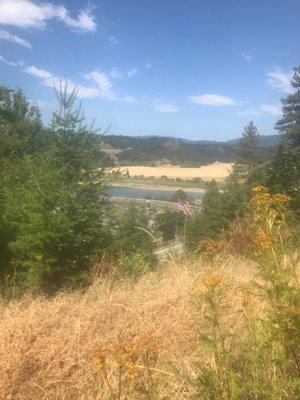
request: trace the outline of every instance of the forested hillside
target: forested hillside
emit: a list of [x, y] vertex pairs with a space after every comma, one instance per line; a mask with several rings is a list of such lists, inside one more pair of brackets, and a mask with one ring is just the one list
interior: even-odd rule
[[[169, 162], [176, 165], [193, 166], [204, 165], [218, 161], [221, 162], [234, 162], [237, 148], [240, 142], [240, 138], [228, 142], [206, 141], [193, 141], [168, 137], [160, 137], [156, 136], [146, 137], [137, 137], [113, 135], [106, 135], [102, 137], [103, 142], [113, 147], [120, 150], [117, 155], [117, 163], [128, 165], [150, 164], [160, 162], [160, 163]], [[273, 135], [269, 136], [260, 136], [258, 144], [262, 159], [269, 159], [271, 154], [271, 148], [277, 145], [279, 141], [279, 135]]]

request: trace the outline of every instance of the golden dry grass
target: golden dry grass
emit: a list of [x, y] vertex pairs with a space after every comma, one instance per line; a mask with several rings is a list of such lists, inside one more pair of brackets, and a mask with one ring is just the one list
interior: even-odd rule
[[232, 163], [226, 163], [216, 162], [209, 165], [193, 168], [194, 167], [189, 168], [171, 165], [168, 164], [155, 167], [143, 166], [124, 166], [119, 169], [125, 173], [128, 170], [131, 176], [139, 175], [143, 175], [146, 177], [150, 177], [159, 178], [164, 175], [170, 178], [176, 178], [187, 179], [200, 178], [204, 180], [213, 180], [211, 179], [221, 180], [225, 178], [230, 174], [232, 167]]
[[[114, 284], [108, 279], [97, 280], [92, 286], [83, 293], [62, 293], [51, 299], [26, 297], [21, 300], [1, 305], [0, 350], [0, 399], [23, 400], [51, 399], [60, 400], [87, 400], [108, 399], [108, 390], [101, 382], [93, 364], [94, 351], [99, 345], [111, 343], [141, 331], [149, 330], [162, 338], [163, 347], [157, 368], [165, 372], [159, 373], [159, 394], [175, 400], [186, 400], [193, 392], [193, 386], [190, 381], [196, 376], [199, 358], [196, 341], [200, 320], [193, 301], [193, 291], [206, 269], [199, 261], [192, 264], [188, 263], [166, 265], [156, 272], [146, 274], [135, 284], [127, 282]], [[226, 279], [236, 283], [247, 282], [253, 276], [254, 266], [231, 257], [219, 269]], [[231, 308], [226, 318], [229, 327], [236, 333], [239, 329], [241, 298], [239, 293], [233, 289], [230, 295]]]

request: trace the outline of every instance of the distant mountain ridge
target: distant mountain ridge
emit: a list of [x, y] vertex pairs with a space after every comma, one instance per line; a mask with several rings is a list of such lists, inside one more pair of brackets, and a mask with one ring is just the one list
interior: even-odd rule
[[[277, 146], [280, 140], [280, 135], [268, 135], [264, 136], [260, 136], [260, 140], [259, 147], [265, 148], [266, 147], [273, 147]], [[228, 144], [238, 145], [241, 139], [242, 138], [236, 138], [238, 139], [234, 139], [224, 142]]]
[[[114, 148], [114, 160], [117, 164], [126, 165], [135, 165], [140, 164], [155, 165], [168, 162], [177, 165], [193, 166], [198, 165], [203, 165], [218, 161], [223, 162], [233, 162], [235, 157], [236, 149], [241, 138], [239, 138], [223, 142], [207, 140], [200, 140], [196, 141], [185, 139], [171, 137], [149, 136], [134, 136], [112, 135], [106, 135], [101, 137], [103, 143], [109, 147], [110, 151]], [[280, 135], [270, 135], [268, 136], [261, 136], [259, 146], [261, 149], [261, 156], [266, 159], [270, 156], [271, 148], [277, 145], [280, 139]]]

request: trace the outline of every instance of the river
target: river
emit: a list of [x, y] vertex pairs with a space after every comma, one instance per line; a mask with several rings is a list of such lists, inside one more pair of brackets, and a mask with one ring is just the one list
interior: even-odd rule
[[[169, 200], [176, 191], [176, 189], [171, 189], [167, 190], [163, 189], [143, 188], [134, 188], [118, 186], [114, 186], [110, 188], [110, 195], [114, 197], [121, 197], [136, 198], [147, 199], [145, 198], [156, 200]], [[201, 201], [204, 193], [193, 191], [184, 190], [187, 195], [188, 195], [190, 199], [195, 200]]]

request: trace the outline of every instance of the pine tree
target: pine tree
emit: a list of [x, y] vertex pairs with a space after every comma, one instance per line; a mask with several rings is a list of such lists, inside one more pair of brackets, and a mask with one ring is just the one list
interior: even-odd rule
[[258, 164], [260, 159], [259, 140], [260, 136], [256, 127], [252, 121], [250, 121], [249, 124], [244, 127], [243, 136], [240, 141], [239, 146], [236, 153], [237, 157], [236, 164], [241, 176], [249, 181], [253, 167]]
[[226, 215], [226, 209], [224, 203], [224, 197], [222, 193], [219, 189], [217, 184], [214, 180], [209, 183], [206, 193], [203, 198], [201, 212], [190, 220], [188, 221], [187, 228], [187, 245], [191, 248], [197, 248], [200, 240], [207, 239], [216, 239], [221, 234], [222, 230], [228, 228], [228, 219]]
[[[43, 153], [32, 152], [28, 135], [19, 135], [19, 126], [25, 126], [24, 114], [26, 105], [19, 101], [19, 113], [5, 113], [10, 117], [7, 123], [8, 151], [5, 151], [6, 159], [5, 178], [1, 182], [2, 207], [5, 222], [15, 235], [10, 235], [7, 245], [17, 271], [17, 282], [28, 288], [42, 288], [50, 292], [62, 286], [82, 281], [87, 278], [90, 265], [100, 257], [110, 240], [108, 228], [104, 223], [104, 214], [106, 208], [104, 174], [102, 169], [95, 170], [94, 165], [91, 161], [94, 142], [89, 140], [91, 132], [83, 124], [83, 113], [76, 111], [75, 93], [62, 89], [63, 102], [61, 104], [62, 110], [67, 106], [67, 110], [63, 110], [60, 119], [53, 124], [53, 129], [47, 130], [49, 142]], [[28, 133], [34, 133], [34, 129], [28, 129]]]
[[162, 233], [163, 241], [168, 241], [176, 239], [176, 233], [180, 233], [178, 232], [183, 230], [182, 229], [184, 225], [184, 218], [183, 214], [177, 211], [173, 211], [168, 209], [163, 212], [158, 214], [155, 219], [155, 223], [158, 231]]
[[293, 200], [292, 207], [295, 212], [295, 216], [300, 220], [300, 66], [294, 68], [295, 72], [291, 84], [296, 90], [284, 99], [282, 99], [283, 109], [283, 118], [277, 122], [276, 127], [281, 133], [283, 141], [275, 148], [269, 168], [269, 175], [268, 184], [273, 191], [285, 193], [291, 196]]
[[281, 133], [284, 138], [288, 141], [291, 146], [296, 147], [300, 147], [300, 66], [294, 68], [294, 75], [291, 84], [295, 91], [287, 96], [285, 99], [282, 99], [283, 109], [282, 107], [283, 114], [283, 118], [277, 122], [276, 127]]

